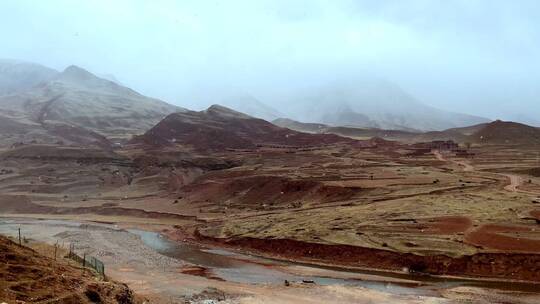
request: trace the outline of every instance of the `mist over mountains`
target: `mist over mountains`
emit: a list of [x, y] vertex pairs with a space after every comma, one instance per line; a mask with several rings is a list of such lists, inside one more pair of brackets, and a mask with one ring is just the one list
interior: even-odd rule
[[[424, 131], [441, 130], [488, 122], [488, 118], [442, 110], [422, 103], [398, 85], [388, 80], [359, 73], [334, 81], [296, 89], [285, 93], [278, 99], [269, 101], [258, 99], [254, 95], [242, 94], [232, 94], [225, 98], [218, 99], [218, 103], [249, 115], [270, 121], [280, 118], [287, 118], [306, 123], [321, 123], [334, 126], [349, 126], [353, 127]], [[205, 107], [216, 102], [209, 102]]]
[[152, 127], [167, 115], [174, 112], [184, 111], [184, 109], [159, 100], [144, 96], [129, 88], [99, 77], [77, 66], [70, 66], [60, 72], [35, 64], [7, 61], [0, 65], [0, 79], [9, 79], [0, 83], [5, 93], [0, 95], [0, 135], [16, 141], [33, 141], [49, 143], [60, 141], [64, 143], [109, 145], [109, 140], [127, 141], [131, 136], [140, 134]]
[[[223, 97], [212, 104], [217, 103], [252, 116], [270, 121], [280, 118], [289, 118], [303, 122], [322, 123], [333, 126], [349, 126], [353, 127], [428, 131], [467, 126], [489, 121], [489, 119], [465, 114], [447, 112], [421, 103], [397, 85], [389, 81], [364, 75], [360, 77], [341, 80], [308, 90], [300, 90], [291, 93], [285, 100], [270, 102], [274, 107], [246, 93]], [[136, 134], [136, 130], [148, 129], [164, 115], [182, 109], [160, 101], [148, 99], [135, 91], [116, 82], [96, 76], [81, 68], [74, 66], [68, 67], [61, 73], [41, 65], [16, 61], [2, 60], [0, 64], [0, 87], [4, 100], [17, 100], [10, 103], [10, 107], [16, 106], [22, 100], [27, 100], [25, 107], [34, 107], [48, 103], [52, 99], [56, 100], [47, 107], [47, 120], [67, 122], [74, 125], [83, 125], [97, 131], [108, 133], [114, 128], [134, 129], [127, 133]], [[89, 121], [69, 109], [91, 113], [103, 112], [101, 119], [99, 114]], [[156, 118], [148, 122], [137, 121], [138, 114]], [[55, 109], [62, 104], [66, 106], [62, 111]], [[133, 110], [135, 104], [143, 108]], [[115, 104], [112, 109], [109, 103]]]
[[40, 83], [51, 79], [58, 73], [56, 70], [37, 64], [14, 60], [0, 59], [0, 95], [8, 94], [30, 88]]

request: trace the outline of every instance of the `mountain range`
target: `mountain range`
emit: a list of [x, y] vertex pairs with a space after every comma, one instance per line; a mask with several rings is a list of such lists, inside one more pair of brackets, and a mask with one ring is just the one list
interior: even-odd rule
[[[9, 71], [2, 74], [1, 79], [13, 79], [0, 85], [6, 93], [0, 96], [0, 123], [3, 127], [0, 132], [5, 137], [14, 134], [24, 135], [23, 140], [51, 141], [60, 140], [77, 143], [102, 142], [104, 137], [112, 141], [127, 141], [134, 135], [143, 134], [170, 113], [186, 110], [162, 101], [144, 96], [128, 88], [111, 81], [98, 77], [80, 67], [70, 66], [60, 73], [35, 64], [24, 64], [14, 65], [10, 63], [8, 66], [1, 66], [0, 71]], [[20, 75], [22, 80], [18, 80], [14, 75]]]
[[[0, 64], [0, 139], [3, 146], [20, 142], [55, 143], [109, 147], [117, 143], [142, 142], [153, 145], [181, 145], [200, 151], [251, 148], [263, 144], [290, 146], [311, 146], [329, 144], [350, 140], [345, 138], [364, 139], [378, 137], [388, 140], [412, 142], [450, 139], [459, 142], [467, 142], [483, 144], [515, 144], [540, 143], [539, 129], [518, 123], [497, 121], [490, 123], [483, 118], [441, 111], [419, 103], [396, 86], [383, 81], [355, 87], [314, 90], [311, 98], [300, 99], [298, 103], [275, 110], [249, 95], [226, 99], [222, 102], [233, 110], [221, 105], [214, 105], [203, 111], [191, 111], [141, 94], [116, 82], [99, 77], [77, 66], [70, 66], [61, 72], [36, 64], [2, 60]], [[303, 116], [314, 123], [305, 123], [281, 117], [293, 107], [304, 109]]]
[[469, 143], [495, 145], [540, 145], [540, 128], [514, 122], [510, 122], [498, 120], [487, 123], [483, 123], [465, 127], [457, 128], [452, 128], [441, 131], [430, 131], [426, 132], [395, 130], [390, 130], [373, 128], [335, 127], [322, 124], [303, 123], [288, 119], [277, 119], [272, 122], [282, 127], [288, 128], [302, 132], [325, 134], [333, 134], [356, 139], [379, 138], [407, 143], [436, 141], [439, 140], [450, 140], [460, 143]]
[[270, 106], [250, 95], [240, 95], [233, 98], [223, 99], [220, 104], [250, 115], [270, 121], [280, 118], [292, 119], [301, 122], [325, 124], [331, 126], [389, 129], [411, 131], [438, 131], [488, 122], [490, 119], [471, 115], [447, 111], [426, 105], [416, 99], [410, 94], [396, 84], [386, 80], [367, 76], [359, 76], [347, 79], [319, 85], [308, 90], [299, 90], [280, 100], [271, 102], [277, 109]]

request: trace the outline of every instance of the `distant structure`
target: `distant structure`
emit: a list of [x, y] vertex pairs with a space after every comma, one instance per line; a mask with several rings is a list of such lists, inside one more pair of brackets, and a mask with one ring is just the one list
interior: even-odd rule
[[435, 141], [417, 144], [419, 147], [430, 150], [430, 152], [435, 150], [442, 151], [454, 151], [459, 149], [459, 145], [453, 141], [452, 140], [448, 140], [446, 141]]
[[412, 150], [414, 150], [407, 155], [412, 156], [419, 156], [423, 155], [428, 154], [434, 151], [438, 151], [444, 153], [453, 153], [459, 157], [465, 157], [469, 158], [474, 156], [474, 153], [472, 153], [467, 149], [460, 148], [458, 143], [457, 143], [452, 140], [445, 140], [447, 141], [439, 140], [434, 141], [412, 144]]
[[467, 158], [471, 158], [475, 156], [475, 153], [473, 153], [466, 149], [458, 149], [452, 152], [456, 153], [455, 154], [455, 156], [460, 157]]

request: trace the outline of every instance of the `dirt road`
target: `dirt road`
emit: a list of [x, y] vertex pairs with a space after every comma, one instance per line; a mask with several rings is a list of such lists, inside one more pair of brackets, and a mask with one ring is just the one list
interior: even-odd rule
[[438, 160], [446, 162], [451, 162], [456, 164], [459, 166], [463, 167], [463, 171], [466, 172], [471, 172], [475, 171], [475, 169], [472, 165], [465, 161], [455, 160], [449, 160], [444, 157], [439, 151], [433, 151], [433, 153]]
[[[504, 190], [511, 192], [516, 192], [533, 195], [538, 195], [538, 193], [528, 192], [530, 191], [519, 190], [519, 186], [523, 184], [524, 181], [522, 177], [518, 175], [506, 173], [497, 173], [498, 175], [506, 177], [509, 181], [508, 185], [504, 186]], [[438, 160], [447, 162], [451, 162], [458, 165], [462, 167], [464, 172], [475, 172], [475, 167], [469, 163], [465, 161], [460, 160], [446, 159], [443, 154], [438, 151], [434, 151], [433, 153]]]
[[500, 175], [506, 176], [509, 180], [510, 183], [506, 186], [505, 185], [504, 189], [510, 192], [523, 192], [517, 188], [523, 183], [523, 179], [521, 176], [510, 174], [502, 174]]

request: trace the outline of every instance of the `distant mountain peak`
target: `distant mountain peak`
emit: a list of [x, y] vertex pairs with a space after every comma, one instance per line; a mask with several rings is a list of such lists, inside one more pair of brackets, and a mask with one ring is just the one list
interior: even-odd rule
[[100, 79], [104, 81], [107, 81], [105, 80], [100, 78], [86, 70], [82, 68], [75, 65], [69, 65], [63, 72], [59, 74], [58, 78], [63, 80], [80, 81], [86, 81]]
[[219, 103], [227, 107], [246, 114], [250, 116], [270, 121], [281, 117], [285, 117], [285, 115], [273, 108], [262, 102], [256, 98], [251, 95], [247, 94], [237, 94], [239, 95], [229, 97], [222, 99]]
[[234, 118], [249, 119], [254, 118], [250, 116], [245, 114], [231, 109], [224, 106], [218, 104], [214, 104], [209, 107], [205, 112], [209, 114], [212, 114], [221, 116]]
[[0, 59], [0, 95], [11, 94], [29, 89], [35, 86], [48, 81], [55, 77], [58, 73], [56, 70], [34, 63], [8, 59]]
[[53, 79], [54, 82], [69, 86], [78, 89], [112, 93], [115, 94], [119, 94], [140, 95], [136, 91], [112, 81], [100, 77], [92, 73], [85, 69], [75, 65], [71, 65]]

